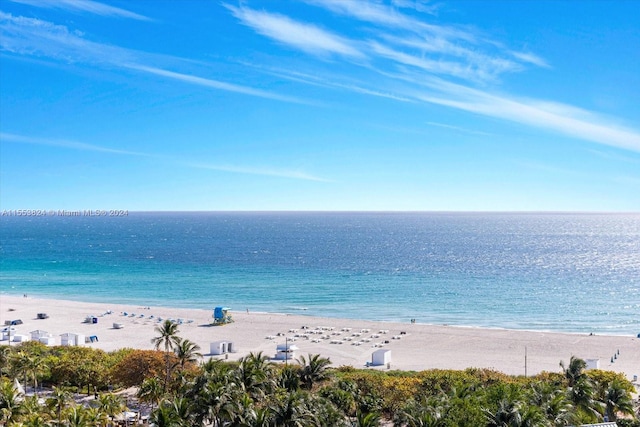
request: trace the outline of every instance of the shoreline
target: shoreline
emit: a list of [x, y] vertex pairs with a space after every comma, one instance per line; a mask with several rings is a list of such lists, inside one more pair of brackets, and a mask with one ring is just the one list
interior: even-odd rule
[[[624, 337], [636, 337], [640, 331], [614, 333], [598, 330], [588, 331], [543, 329], [521, 328], [512, 328], [505, 326], [500, 326], [446, 323], [430, 323], [417, 321], [416, 325], [435, 327], [440, 326], [445, 327], [505, 331], [558, 334], [573, 335], [580, 335], [582, 336], [591, 334], [601, 336]], [[264, 311], [251, 309], [251, 313], [267, 315], [297, 316], [311, 318], [324, 318], [336, 320], [357, 321], [396, 324], [404, 324], [405, 322], [395, 320], [381, 319], [371, 319], [355, 317], [323, 316], [312, 314], [304, 314], [308, 309], [300, 309], [293, 312]], [[131, 302], [120, 302], [88, 300], [81, 297], [76, 299], [68, 299], [58, 295], [46, 296], [38, 295], [32, 298], [44, 300], [50, 300], [55, 301], [60, 300], [81, 303], [136, 307], [140, 304]], [[186, 307], [183, 305], [173, 305], [151, 304], [157, 307], [161, 307], [167, 309], [208, 311], [208, 309], [197, 307]], [[5, 297], [22, 298], [19, 292], [0, 291], [0, 298]], [[244, 311], [240, 310], [232, 310], [229, 312], [236, 313], [240, 313]], [[407, 322], [411, 320], [408, 316]]]
[[[182, 319], [178, 335], [199, 344], [205, 360], [211, 357], [236, 360], [252, 352], [261, 352], [274, 358], [277, 344], [294, 343], [299, 349], [296, 355], [319, 354], [330, 359], [333, 367], [348, 366], [365, 369], [374, 350], [383, 349], [391, 350], [391, 370], [404, 370], [490, 368], [512, 375], [525, 375], [525, 352], [527, 360], [526, 373], [532, 375], [545, 371], [560, 372], [559, 363], [575, 356], [585, 359], [599, 359], [600, 369], [623, 373], [630, 380], [640, 373], [640, 339], [634, 336], [515, 330], [469, 326], [438, 325], [404, 322], [396, 322], [320, 317], [300, 314], [230, 311], [235, 322], [221, 326], [211, 326], [213, 307], [209, 310], [171, 307], [85, 302], [81, 301], [15, 296], [2, 293], [0, 297], [0, 325], [9, 320], [21, 319], [23, 324], [15, 326], [17, 334], [30, 335], [30, 331], [43, 330], [52, 335], [56, 345], [60, 345], [60, 335], [68, 332], [98, 337], [98, 341], [85, 345], [107, 351], [123, 348], [152, 349], [151, 339], [158, 334], [154, 330], [159, 318]], [[223, 356], [210, 356], [210, 342], [232, 341], [237, 351]], [[312, 331], [319, 327], [326, 327], [325, 335], [302, 335], [306, 331]], [[94, 316], [98, 319], [96, 324], [83, 323], [87, 316]], [[37, 319], [36, 315], [44, 312], [50, 316], [46, 319]], [[113, 329], [113, 322], [122, 324], [122, 329]], [[383, 366], [367, 369], [388, 369]], [[617, 360], [610, 362], [615, 353]], [[0, 345], [9, 344], [5, 339]]]

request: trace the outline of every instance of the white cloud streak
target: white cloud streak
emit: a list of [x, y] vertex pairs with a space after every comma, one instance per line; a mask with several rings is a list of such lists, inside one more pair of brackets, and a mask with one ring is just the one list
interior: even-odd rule
[[493, 135], [493, 134], [485, 132], [468, 129], [461, 127], [442, 123], [434, 122], [426, 122], [428, 125], [433, 126], [439, 127], [465, 133], [477, 135], [489, 136]]
[[611, 123], [596, 114], [567, 105], [531, 100], [520, 100], [496, 95], [459, 85], [443, 83], [439, 88], [442, 94], [415, 94], [416, 98], [429, 103], [442, 105], [487, 116], [494, 117], [539, 128], [555, 131], [568, 136], [596, 143], [640, 152], [640, 134], [637, 130], [629, 129]]
[[41, 8], [58, 9], [76, 13], [79, 12], [84, 12], [107, 17], [111, 17], [132, 19], [144, 21], [150, 21], [151, 19], [145, 16], [123, 9], [90, 0], [9, 0], [13, 2], [19, 3]]
[[275, 177], [310, 181], [321, 182], [332, 182], [332, 181], [306, 173], [302, 171], [294, 170], [288, 170], [268, 168], [235, 166], [227, 165], [217, 165], [198, 163], [186, 163], [183, 165], [194, 168], [203, 169], [225, 172]]
[[[523, 68], [521, 64], [504, 57], [495, 57], [450, 43], [455, 37], [476, 42], [473, 36], [433, 26], [421, 26], [439, 34], [435, 38], [420, 40], [415, 36], [407, 37], [381, 35], [387, 41], [424, 51], [447, 52], [450, 57], [462, 58], [466, 61], [436, 60], [399, 51], [374, 40], [368, 42], [370, 60], [385, 59], [386, 68], [395, 63], [397, 69], [396, 73], [389, 73], [379, 66], [371, 69], [388, 78], [385, 86], [377, 85], [375, 90], [329, 79], [301, 77], [290, 71], [288, 78], [307, 80], [309, 84], [329, 86], [379, 96], [383, 93], [390, 99], [403, 100], [413, 100], [439, 105], [548, 130], [579, 139], [634, 151], [640, 151], [640, 132], [618, 125], [597, 114], [564, 104], [532, 99], [520, 99], [510, 96], [498, 95], [447, 80], [446, 77], [456, 77], [468, 80], [486, 79], [505, 71], [515, 71]], [[406, 28], [415, 25], [415, 20], [379, 3], [345, 0], [307, 0], [307, 2], [322, 6], [337, 13], [354, 17], [363, 21]], [[524, 62], [549, 67], [544, 60], [531, 53], [520, 53], [502, 49], [505, 56], [517, 58]], [[242, 13], [249, 13], [255, 18], [254, 29], [268, 37], [275, 37], [269, 33], [260, 31], [259, 19], [270, 22], [273, 15], [263, 12], [253, 15], [249, 9], [244, 8]], [[380, 87], [398, 86], [398, 81], [402, 81], [407, 85], [400, 91], [380, 91]], [[277, 37], [283, 40], [294, 39], [295, 33], [287, 34], [288, 26]], [[408, 71], [402, 68], [411, 67], [423, 73], [417, 73]], [[439, 78], [433, 75], [445, 76]]]
[[276, 177], [299, 180], [321, 182], [333, 182], [327, 179], [312, 175], [300, 170], [293, 170], [264, 167], [260, 167], [220, 165], [216, 165], [200, 163], [193, 163], [177, 160], [173, 157], [133, 151], [116, 149], [71, 140], [34, 137], [2, 132], [0, 135], [0, 144], [11, 143], [56, 147], [81, 151], [86, 151], [110, 154], [151, 158], [173, 163], [180, 166], [197, 169], [204, 169], [232, 173]]
[[181, 81], [195, 85], [253, 96], [287, 102], [291, 103], [308, 104], [308, 103], [294, 97], [285, 96], [261, 90], [220, 81], [166, 70], [154, 67], [145, 66], [136, 64], [123, 64], [122, 66], [128, 68]]
[[437, 13], [440, 8], [439, 4], [430, 3], [429, 1], [415, 0], [391, 0], [393, 5], [399, 8], [411, 9], [415, 10], [419, 12], [426, 13], [433, 15], [437, 15]]
[[85, 151], [89, 151], [120, 155], [135, 156], [151, 157], [152, 155], [144, 153], [125, 150], [115, 149], [75, 141], [71, 140], [61, 139], [39, 138], [9, 133], [0, 133], [0, 141], [4, 144], [5, 142], [35, 145], [40, 145], [64, 148]]
[[295, 21], [283, 15], [262, 12], [244, 7], [236, 7], [225, 5], [243, 24], [252, 28], [257, 32], [287, 45], [293, 46], [307, 52], [314, 54], [336, 54], [349, 57], [364, 58], [363, 54], [357, 49], [352, 41], [334, 34], [317, 26]]
[[187, 62], [179, 58], [173, 58], [90, 41], [75, 32], [71, 32], [67, 27], [32, 18], [18, 17], [0, 11], [0, 50], [21, 55], [41, 57], [64, 61], [70, 63], [80, 63], [133, 70], [218, 90], [238, 93], [246, 95], [293, 103], [308, 104], [310, 103], [298, 98], [208, 78], [181, 73], [154, 66], [148, 63], [167, 62], [179, 63]]

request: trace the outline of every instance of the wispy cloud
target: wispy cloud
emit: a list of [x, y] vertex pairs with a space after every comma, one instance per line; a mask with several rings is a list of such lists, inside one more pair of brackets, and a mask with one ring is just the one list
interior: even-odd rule
[[108, 5], [98, 2], [90, 0], [9, 0], [16, 3], [26, 4], [31, 6], [43, 8], [58, 9], [76, 13], [83, 12], [108, 17], [124, 18], [147, 21], [152, 20], [145, 16], [120, 8]]
[[108, 154], [151, 158], [165, 162], [171, 163], [178, 166], [196, 169], [203, 169], [240, 174], [256, 175], [273, 177], [277, 177], [300, 180], [322, 182], [333, 182], [327, 179], [310, 174], [301, 170], [295, 170], [265, 167], [259, 167], [235, 165], [218, 165], [202, 163], [195, 163], [181, 160], [163, 155], [110, 148], [67, 139], [44, 138], [21, 135], [10, 133], [0, 133], [0, 144], [11, 143], [15, 143], [33, 145], [40, 145], [82, 151], [98, 152]]
[[478, 131], [457, 126], [446, 124], [434, 122], [426, 122], [428, 125], [433, 126], [449, 129], [460, 132], [478, 135], [490, 136], [494, 135], [493, 134], [486, 132]]
[[283, 15], [259, 11], [243, 7], [235, 7], [225, 4], [226, 8], [230, 10], [242, 23], [252, 28], [257, 32], [280, 42], [314, 54], [337, 54], [350, 57], [363, 58], [364, 56], [351, 41], [314, 25], [295, 21]]
[[529, 63], [540, 67], [547, 68], [551, 68], [547, 61], [535, 54], [530, 52], [524, 52], [510, 51], [510, 54], [514, 57], [525, 63]]
[[[565, 104], [501, 94], [497, 90], [479, 89], [469, 85], [480, 82], [483, 88], [502, 73], [523, 71], [526, 64], [550, 68], [544, 59], [533, 53], [513, 50], [472, 31], [424, 23], [382, 3], [362, 0], [305, 0], [309, 4], [317, 5], [337, 14], [382, 27], [392, 27], [407, 31], [390, 34], [370, 28], [364, 30], [366, 36], [360, 41], [350, 40], [348, 46], [359, 46], [360, 51], [367, 55], [368, 61], [361, 63], [352, 60], [351, 65], [356, 65], [385, 77], [384, 81], [376, 81], [375, 90], [347, 82], [325, 72], [313, 77], [292, 71], [281, 73], [284, 77], [308, 84], [318, 85], [405, 102], [410, 101], [434, 104], [543, 129], [587, 141], [640, 152], [640, 131], [620, 125], [599, 114]], [[305, 50], [314, 50], [303, 36], [300, 42], [294, 42], [298, 33], [310, 26], [280, 15], [227, 6], [236, 17], [259, 33]], [[326, 51], [340, 51], [325, 46]]]
[[304, 0], [308, 3], [325, 9], [338, 15], [354, 19], [370, 27], [351, 29], [353, 33], [363, 33], [360, 39], [348, 38], [318, 27], [311, 23], [303, 23], [284, 15], [254, 10], [247, 7], [236, 7], [225, 5], [241, 22], [260, 34], [306, 52], [317, 54], [339, 54], [349, 59], [357, 58], [365, 64], [377, 58], [383, 58], [397, 63], [420, 68], [428, 72], [478, 82], [494, 80], [503, 73], [523, 71], [528, 65], [548, 66], [542, 58], [530, 52], [520, 52], [505, 48], [500, 44], [470, 30], [443, 25], [428, 24], [414, 17], [405, 14], [396, 8], [381, 3], [362, 0]]
[[140, 152], [116, 149], [65, 139], [57, 139], [33, 137], [9, 133], [0, 133], [0, 140], [3, 144], [7, 142], [11, 143], [15, 143], [35, 145], [41, 145], [64, 148], [85, 151], [89, 151], [120, 155], [152, 157], [152, 155]]
[[557, 103], [543, 102], [535, 100], [519, 99], [496, 95], [483, 91], [451, 83], [443, 83], [437, 87], [440, 93], [423, 94], [415, 93], [416, 97], [426, 102], [450, 107], [491, 117], [499, 118], [535, 127], [554, 131], [584, 140], [634, 151], [640, 151], [640, 133], [634, 129], [629, 129], [609, 122], [604, 118], [596, 114], [570, 106]]
[[192, 84], [221, 90], [259, 97], [272, 99], [286, 102], [304, 104], [312, 104], [297, 98], [281, 95], [274, 93], [244, 86], [234, 84], [211, 79], [170, 71], [158, 68], [135, 64], [123, 64], [122, 66], [128, 68], [181, 81]]
[[185, 166], [195, 168], [234, 173], [276, 177], [321, 182], [332, 182], [330, 180], [312, 175], [302, 171], [296, 170], [291, 170], [272, 168], [235, 166], [229, 165], [221, 165], [198, 163], [184, 163]]
[[419, 0], [391, 0], [392, 3], [395, 7], [415, 10], [418, 12], [427, 13], [432, 15], [436, 15], [442, 5], [437, 3], [433, 3], [429, 1]]
[[611, 160], [617, 162], [622, 162], [636, 164], [640, 164], [640, 157], [632, 157], [624, 155], [620, 155], [619, 153], [606, 152], [601, 150], [589, 149], [587, 151], [599, 157], [607, 160]]
[[298, 98], [200, 76], [191, 75], [170, 70], [150, 64], [163, 63], [185, 64], [187, 60], [133, 50], [117, 46], [94, 42], [86, 39], [80, 33], [71, 31], [66, 27], [37, 19], [22, 17], [15, 17], [0, 11], [0, 50], [30, 57], [41, 57], [73, 63], [81, 63], [100, 66], [117, 67], [155, 75], [204, 87], [286, 102], [305, 104], [311, 103]]
[[267, 68], [257, 67], [253, 63], [243, 62], [244, 65], [260, 69], [263, 72], [289, 80], [319, 87], [335, 89], [341, 89], [346, 91], [369, 95], [393, 100], [403, 102], [415, 103], [416, 100], [391, 92], [387, 92], [370, 88], [348, 81], [339, 81], [339, 77], [334, 76], [330, 78], [317, 75], [313, 75], [298, 71], [276, 68]]

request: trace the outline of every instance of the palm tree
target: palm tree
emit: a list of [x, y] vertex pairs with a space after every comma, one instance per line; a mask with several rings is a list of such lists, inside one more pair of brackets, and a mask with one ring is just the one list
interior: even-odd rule
[[358, 411], [354, 422], [352, 427], [376, 427], [380, 425], [381, 418], [379, 414], [375, 412], [371, 412], [367, 413]]
[[34, 413], [26, 416], [23, 423], [20, 424], [25, 427], [50, 427], [50, 425], [44, 417], [39, 413]]
[[606, 413], [609, 421], [616, 421], [618, 413], [629, 415], [633, 415], [634, 411], [633, 402], [628, 392], [619, 380], [616, 379], [612, 381], [607, 390], [605, 396]]
[[27, 388], [29, 373], [29, 367], [31, 363], [31, 357], [25, 352], [21, 350], [12, 354], [11, 361], [12, 370], [17, 376], [21, 374], [24, 379], [24, 385], [25, 389]]
[[120, 414], [126, 410], [126, 406], [123, 401], [121, 396], [115, 395], [116, 394], [107, 393], [99, 396], [98, 403], [98, 408], [112, 420], [116, 417], [115, 416]]
[[572, 405], [567, 396], [564, 389], [557, 387], [552, 384], [542, 382], [534, 383], [531, 397], [529, 400], [529, 404], [534, 406], [540, 408], [545, 417], [553, 426], [558, 427], [570, 425], [575, 421], [572, 411]]
[[181, 397], [177, 397], [172, 401], [170, 406], [175, 415], [175, 419], [179, 420], [179, 424], [183, 426], [192, 426], [193, 422], [192, 421], [194, 417], [192, 410], [193, 407], [191, 403], [188, 399]]
[[165, 320], [162, 324], [155, 327], [155, 331], [160, 335], [151, 340], [152, 344], [154, 344], [156, 350], [160, 349], [160, 347], [164, 347], [166, 366], [166, 376], [164, 386], [165, 392], [170, 378], [170, 373], [171, 369], [170, 362], [170, 352], [179, 344], [181, 339], [178, 335], [178, 325], [170, 320]]
[[300, 375], [301, 367], [294, 365], [286, 365], [281, 369], [278, 381], [278, 386], [285, 389], [290, 392], [293, 391], [297, 391], [300, 387]]
[[108, 415], [101, 411], [100, 408], [94, 407], [89, 407], [84, 410], [85, 419], [88, 425], [92, 427], [106, 426], [109, 420]]
[[154, 405], [158, 404], [162, 398], [164, 394], [163, 386], [160, 379], [155, 377], [145, 379], [141, 385], [138, 390], [137, 396], [141, 402], [150, 403], [150, 410], [153, 411], [154, 409]]
[[24, 407], [22, 403], [23, 396], [14, 387], [13, 383], [7, 380], [2, 379], [0, 382], [0, 423], [6, 425], [12, 425], [20, 416], [24, 411]]
[[273, 421], [276, 426], [283, 427], [306, 427], [314, 424], [315, 418], [312, 413], [308, 410], [302, 395], [300, 392], [292, 392], [285, 396], [278, 399], [270, 408], [273, 415]]
[[587, 365], [583, 359], [578, 358], [572, 355], [568, 366], [565, 366], [563, 361], [560, 362], [560, 366], [563, 370], [565, 377], [568, 381], [569, 387], [573, 387], [579, 380], [585, 376], [584, 371]]
[[238, 385], [239, 386], [254, 399], [260, 399], [273, 389], [275, 382], [275, 377], [273, 374], [274, 369], [269, 360], [262, 352], [256, 353], [251, 352], [249, 355], [241, 359], [239, 365], [234, 371], [234, 376]]
[[325, 380], [330, 376], [329, 368], [331, 364], [330, 359], [322, 357], [318, 354], [314, 355], [308, 354], [308, 360], [303, 356], [299, 356], [298, 362], [302, 367], [300, 374], [301, 380], [307, 389], [311, 390], [315, 382], [316, 383]]
[[569, 397], [576, 409], [586, 414], [588, 421], [595, 421], [601, 419], [601, 412], [603, 408], [603, 404], [594, 398], [594, 388], [592, 383], [588, 377], [582, 376], [568, 391]]
[[1, 345], [3, 346], [0, 346], [0, 377], [5, 374], [8, 369], [7, 368], [9, 364], [11, 351], [11, 347], [5, 345]]
[[520, 411], [521, 407], [521, 402], [503, 399], [498, 404], [498, 408], [494, 413], [487, 410], [484, 410], [487, 423], [486, 427], [511, 427], [520, 426], [522, 422], [522, 416]]
[[179, 420], [175, 412], [172, 407], [168, 404], [162, 404], [155, 410], [151, 413], [149, 421], [151, 425], [158, 427], [178, 427], [181, 425]]
[[178, 340], [174, 348], [175, 353], [178, 359], [178, 363], [180, 366], [181, 370], [184, 370], [186, 363], [195, 363], [203, 355], [199, 353], [200, 347], [195, 343], [187, 339]]
[[89, 427], [85, 413], [85, 409], [81, 406], [74, 406], [69, 409], [66, 417], [65, 424], [66, 427]]
[[69, 403], [71, 398], [71, 393], [67, 390], [63, 388], [59, 387], [53, 387], [52, 393], [46, 401], [46, 405], [52, 410], [54, 410], [57, 418], [57, 424], [60, 425], [62, 424], [62, 413]]
[[38, 377], [40, 377], [47, 368], [45, 361], [42, 357], [36, 356], [31, 356], [26, 359], [26, 368], [30, 375], [33, 381], [35, 395], [38, 396]]

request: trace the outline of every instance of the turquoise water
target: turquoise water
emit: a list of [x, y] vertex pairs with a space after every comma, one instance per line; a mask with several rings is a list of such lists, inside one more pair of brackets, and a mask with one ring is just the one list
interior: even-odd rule
[[237, 310], [265, 311], [378, 320], [408, 321], [411, 317], [422, 323], [635, 335], [640, 332], [640, 214], [364, 213], [131, 213], [124, 217], [0, 217], [0, 289], [1, 293], [90, 301], [203, 308], [225, 305]]

